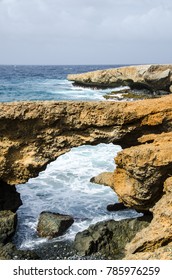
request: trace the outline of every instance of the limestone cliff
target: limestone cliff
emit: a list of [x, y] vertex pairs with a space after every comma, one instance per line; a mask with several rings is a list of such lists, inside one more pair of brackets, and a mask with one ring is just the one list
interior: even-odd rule
[[0, 103], [0, 180], [9, 184], [25, 183], [29, 178], [37, 176], [41, 170], [45, 168], [47, 164], [74, 147], [86, 144], [110, 143], [110, 142], [119, 144], [123, 147], [129, 147], [132, 145], [137, 145], [140, 138], [144, 135], [152, 133], [156, 134], [158, 133], [171, 131], [172, 123], [172, 95], [159, 99], [140, 101], [131, 103], [99, 102], [27, 102], [5, 103]]
[[[4, 193], [5, 187], [9, 188], [9, 185], [13, 185], [26, 182], [29, 178], [37, 176], [46, 166], [49, 163], [72, 148], [85, 144], [112, 143], [120, 145], [125, 149], [117, 155], [116, 160], [117, 168], [114, 173], [114, 189], [118, 195], [119, 199], [126, 205], [141, 211], [149, 210], [153, 211], [154, 217], [151, 223], [148, 231], [140, 232], [127, 249], [127, 256], [132, 256], [132, 258], [137, 258], [137, 254], [142, 254], [146, 251], [152, 254], [157, 250], [161, 250], [161, 247], [171, 243], [172, 239], [171, 212], [171, 184], [168, 178], [171, 177], [172, 161], [172, 94], [162, 98], [131, 102], [28, 102], [0, 103], [0, 193]], [[8, 208], [10, 211], [16, 209], [20, 203], [18, 195], [14, 201], [13, 209]], [[0, 198], [1, 209], [5, 210], [6, 201]], [[168, 207], [169, 216], [164, 211], [164, 207]], [[160, 227], [157, 226], [160, 219]], [[154, 236], [154, 230], [158, 233]], [[150, 239], [147, 237], [151, 233]]]
[[[172, 132], [167, 133], [163, 133], [159, 135], [153, 135], [154, 139], [152, 143], [148, 143], [140, 145], [126, 149], [119, 153], [115, 160], [117, 165], [117, 168], [114, 173], [114, 188], [116, 192], [121, 199], [124, 204], [129, 207], [133, 207], [138, 210], [149, 210], [162, 195], [163, 189], [163, 184], [166, 178], [168, 178], [171, 173], [172, 167]], [[151, 141], [152, 134], [150, 138], [146, 137]]]
[[169, 177], [164, 183], [164, 188], [163, 190], [164, 194], [163, 196], [152, 209], [154, 216], [152, 221], [148, 227], [144, 229], [140, 232], [136, 234], [135, 238], [131, 242], [131, 243], [127, 245], [126, 255], [125, 259], [172, 259], [172, 177]]
[[72, 81], [77, 85], [103, 87], [114, 87], [123, 85], [124, 86], [129, 86], [132, 88], [146, 88], [152, 91], [161, 90], [170, 91], [170, 87], [172, 83], [172, 65], [141, 65], [137, 66], [131, 66], [102, 70], [79, 74], [74, 74], [68, 75], [68, 80]]

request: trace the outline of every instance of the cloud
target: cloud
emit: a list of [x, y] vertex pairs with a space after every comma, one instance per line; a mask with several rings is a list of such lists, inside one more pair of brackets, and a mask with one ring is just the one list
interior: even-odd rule
[[[32, 52], [29, 58], [30, 60], [37, 55], [40, 62], [42, 54], [42, 61], [46, 59], [47, 62], [57, 58], [59, 52], [61, 57], [66, 57], [72, 61], [70, 53], [73, 52], [73, 62], [78, 61], [78, 57], [85, 63], [86, 57], [90, 57], [93, 61], [93, 56], [102, 61], [102, 54], [106, 52], [106, 57], [109, 62], [111, 54], [116, 52], [116, 57], [122, 56], [127, 49], [133, 55], [132, 48], [149, 46], [157, 44], [157, 48], [162, 47], [166, 44], [172, 43], [172, 32], [170, 27], [172, 24], [172, 7], [171, 0], [144, 0], [140, 1], [136, 0], [83, 0], [85, 1], [77, 0], [0, 0], [0, 34], [2, 42], [0, 48], [0, 59], [5, 60], [9, 55], [10, 49], [13, 49], [14, 56], [10, 52], [10, 58], [15, 57], [21, 60], [19, 55], [23, 50], [24, 47]], [[153, 56], [159, 55], [159, 51], [154, 51]], [[148, 57], [148, 54], [145, 50], [145, 57], [145, 61]], [[80, 52], [85, 51], [85, 58]], [[168, 52], [165, 46], [164, 51]]]

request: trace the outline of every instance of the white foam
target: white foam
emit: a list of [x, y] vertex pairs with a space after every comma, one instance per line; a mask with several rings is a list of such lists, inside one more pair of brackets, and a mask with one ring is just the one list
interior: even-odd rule
[[[75, 222], [67, 233], [63, 238], [74, 238], [77, 231], [85, 229], [91, 224], [111, 217], [118, 218], [119, 214], [116, 216], [106, 210], [106, 205], [117, 202], [117, 197], [111, 188], [90, 183], [90, 179], [94, 176], [105, 171], [111, 171], [115, 169], [114, 158], [117, 152], [121, 150], [119, 146], [101, 144], [96, 146], [83, 146], [78, 148], [74, 148], [69, 152], [61, 156], [55, 161], [49, 164], [46, 170], [40, 173], [39, 177], [30, 179], [28, 183], [24, 185], [19, 185], [17, 188], [21, 195], [23, 204], [18, 211], [19, 223], [18, 233], [15, 239], [17, 244], [22, 247], [29, 246], [28, 244], [36, 244], [39, 240], [36, 234], [36, 226], [39, 214], [43, 211], [49, 211], [58, 212], [64, 214], [69, 214], [73, 216], [75, 220]], [[123, 212], [124, 217], [128, 215]]]

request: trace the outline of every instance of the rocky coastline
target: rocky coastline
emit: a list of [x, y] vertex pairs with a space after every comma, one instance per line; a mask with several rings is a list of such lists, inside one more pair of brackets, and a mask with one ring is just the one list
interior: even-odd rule
[[[170, 94], [172, 85], [172, 65], [143, 65], [91, 72], [86, 74], [70, 75], [68, 78], [78, 84], [86, 86], [109, 87], [124, 85], [132, 87], [147, 88], [151, 91], [166, 91], [167, 95], [159, 98], [130, 102], [71, 102], [64, 101], [24, 102], [0, 103], [0, 259], [10, 259], [21, 258], [36, 259], [40, 257], [35, 253], [26, 251], [22, 252], [18, 251], [11, 242], [11, 238], [16, 229], [17, 218], [16, 211], [22, 202], [19, 195], [16, 191], [15, 185], [26, 182], [31, 178], [36, 177], [52, 161], [72, 148], [87, 144], [95, 145], [101, 143], [108, 143], [119, 144], [124, 149], [115, 157], [116, 169], [112, 175], [105, 174], [100, 177], [98, 183], [110, 186], [117, 194], [120, 202], [126, 207], [132, 208], [143, 213], [152, 213], [151, 219], [142, 226], [134, 228], [132, 220], [115, 225], [105, 225], [96, 233], [98, 225], [96, 226], [95, 237], [91, 240], [90, 228], [85, 235], [94, 249], [89, 255], [102, 250], [104, 258], [145, 259], [172, 259], [172, 163], [172, 95]], [[128, 223], [134, 234], [129, 236], [114, 238], [117, 233], [116, 228], [120, 228], [120, 232], [126, 231]], [[115, 245], [120, 238], [125, 239], [123, 246], [119, 245], [118, 256], [115, 256]], [[99, 237], [100, 231], [104, 232], [103, 239]], [[8, 248], [8, 252], [4, 248]]]
[[108, 87], [110, 88], [122, 86], [128, 86], [133, 89], [145, 89], [150, 90], [150, 92], [162, 90], [169, 92], [171, 92], [172, 70], [172, 65], [169, 64], [159, 65], [145, 65], [127, 66], [123, 67], [104, 70], [95, 71], [81, 74], [72, 74], [68, 75], [68, 80], [73, 81], [77, 85], [87, 86], [100, 88], [104, 88]]

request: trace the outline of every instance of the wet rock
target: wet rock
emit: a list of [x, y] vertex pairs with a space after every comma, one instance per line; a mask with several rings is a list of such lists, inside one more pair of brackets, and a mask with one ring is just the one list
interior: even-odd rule
[[67, 240], [63, 241], [63, 240], [58, 241], [52, 240], [47, 241], [49, 242], [39, 244], [36, 248], [35, 250], [42, 260], [55, 260], [64, 259], [68, 259], [72, 257], [76, 254], [76, 250], [73, 247], [73, 243], [71, 240]]
[[75, 238], [74, 245], [76, 249], [80, 255], [90, 255], [100, 253], [107, 259], [121, 259], [124, 255], [124, 249], [126, 245], [135, 235], [138, 231], [145, 227], [149, 225], [150, 218], [136, 218], [138, 219], [133, 219], [117, 221], [112, 220], [98, 223], [94, 225], [91, 225], [88, 229], [78, 233]]
[[7, 241], [14, 235], [16, 228], [17, 221], [17, 217], [16, 213], [11, 212], [13, 211], [7, 210], [2, 210], [4, 211], [0, 211], [0, 243], [3, 243]]
[[59, 214], [59, 213], [46, 212], [42, 212], [40, 215], [37, 227], [37, 231], [39, 236], [42, 237], [52, 238], [63, 235], [69, 227], [73, 224], [74, 220], [72, 216]]
[[128, 208], [122, 203], [114, 203], [116, 204], [111, 204], [107, 205], [107, 210], [110, 211], [120, 211]]
[[17, 250], [14, 244], [10, 243], [5, 244], [7, 245], [0, 244], [0, 260], [35, 260], [40, 259], [37, 254], [33, 251], [25, 250], [27, 251], [21, 250]]
[[[108, 93], [102, 97], [106, 98], [104, 99], [119, 100], [124, 100], [129, 101], [138, 100], [154, 98], [158, 97], [160, 93], [159, 91], [153, 92], [147, 89], [140, 89], [142, 90], [133, 89], [133, 90], [129, 88], [127, 89], [115, 91], [110, 92], [112, 93]], [[167, 91], [166, 94], [168, 94]]]

